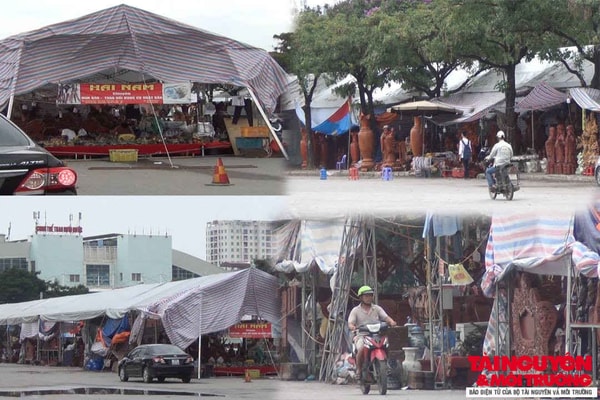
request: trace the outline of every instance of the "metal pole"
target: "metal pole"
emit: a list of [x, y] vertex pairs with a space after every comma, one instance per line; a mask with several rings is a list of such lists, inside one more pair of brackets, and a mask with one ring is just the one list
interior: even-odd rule
[[569, 262], [567, 277], [567, 284], [566, 307], [566, 314], [565, 316], [566, 320], [565, 345], [565, 353], [570, 352], [572, 347], [571, 342], [571, 322], [572, 290], [572, 264], [573, 263]]
[[256, 96], [250, 87], [247, 87], [247, 89], [262, 117], [269, 128], [271, 135], [278, 145], [287, 161], [289, 157], [283, 145], [279, 139], [272, 126], [266, 114]]
[[199, 325], [198, 334], [199, 332], [198, 343], [198, 379], [202, 378], [201, 377], [201, 349], [202, 323], [202, 294], [200, 297], [200, 308]]

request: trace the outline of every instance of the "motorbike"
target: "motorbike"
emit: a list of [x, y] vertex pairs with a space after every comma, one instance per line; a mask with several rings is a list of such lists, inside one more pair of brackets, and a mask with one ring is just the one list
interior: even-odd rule
[[[507, 200], [512, 200], [514, 196], [514, 193], [520, 189], [520, 178], [518, 169], [513, 163], [508, 163], [498, 168], [495, 174], [496, 183], [495, 188], [491, 187], [489, 189], [489, 195], [491, 199], [495, 200], [498, 194], [502, 194]], [[489, 165], [493, 165], [493, 160], [492, 158]]]
[[[378, 323], [362, 325], [358, 327], [359, 333], [365, 333], [364, 339], [363, 356], [363, 363], [361, 373], [360, 385], [362, 394], [367, 394], [370, 392], [371, 384], [377, 384], [381, 395], [387, 394], [388, 360], [387, 351], [389, 344], [387, 336], [385, 333], [389, 325], [383, 321]], [[356, 348], [354, 352], [356, 355]]]

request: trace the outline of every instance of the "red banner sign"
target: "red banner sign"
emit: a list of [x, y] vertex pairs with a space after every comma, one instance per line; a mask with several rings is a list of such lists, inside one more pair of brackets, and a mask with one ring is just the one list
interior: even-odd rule
[[42, 232], [47, 233], [82, 233], [82, 227], [78, 226], [72, 227], [74, 226], [56, 226], [52, 225], [50, 226], [36, 226], [36, 233]]
[[272, 336], [271, 323], [263, 322], [245, 322], [243, 323], [239, 323], [229, 328], [229, 337], [234, 338], [271, 338]]
[[191, 83], [175, 83], [169, 84], [153, 83], [82, 83], [80, 84], [62, 84], [58, 85], [57, 104], [170, 104], [191, 103]]
[[153, 83], [151, 84], [80, 84], [81, 104], [140, 104], [157, 103], [159, 104], [163, 102], [162, 87], [161, 83]]

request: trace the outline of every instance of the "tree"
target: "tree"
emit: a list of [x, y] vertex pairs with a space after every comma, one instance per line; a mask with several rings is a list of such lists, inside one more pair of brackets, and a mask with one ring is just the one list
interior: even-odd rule
[[35, 300], [40, 298], [40, 294], [44, 294], [47, 288], [47, 283], [37, 277], [38, 273], [33, 273], [23, 269], [11, 268], [0, 273], [0, 304], [7, 303], [15, 303]]
[[[556, 35], [557, 39], [556, 47], [548, 50], [543, 56], [547, 59], [560, 61], [566, 68], [570, 72], [577, 76], [582, 87], [586, 87], [587, 83], [584, 78], [583, 69], [583, 59], [591, 62], [594, 66], [594, 73], [589, 86], [600, 90], [600, 2], [585, 0], [561, 0], [556, 2], [557, 9], [562, 12], [555, 22], [550, 31]], [[563, 46], [573, 46], [574, 48], [568, 48]]]
[[540, 0], [500, 0], [496, 1], [482, 0], [438, 0], [445, 3], [451, 13], [447, 33], [457, 45], [455, 51], [458, 58], [475, 61], [481, 64], [501, 71], [504, 75], [504, 80], [498, 89], [504, 90], [506, 105], [506, 128], [508, 139], [512, 138], [516, 125], [515, 101], [516, 97], [516, 66], [524, 59], [528, 61], [556, 45], [556, 39], [547, 34], [562, 14], [554, 1]]
[[73, 287], [60, 285], [57, 280], [47, 283], [47, 288], [44, 294], [44, 298], [49, 298], [66, 296], [73, 295], [85, 294], [89, 293], [89, 289], [85, 286], [81, 284]]
[[[295, 32], [289, 36], [289, 43], [286, 49], [290, 54], [286, 58], [289, 62], [289, 72], [297, 76], [298, 82], [304, 101], [303, 109], [305, 117], [305, 128], [308, 134], [308, 149], [312, 148], [310, 143], [312, 140], [312, 122], [311, 103], [319, 80], [328, 68], [325, 63], [326, 59], [325, 54], [327, 51], [326, 43], [322, 39], [325, 34], [326, 27], [321, 23], [323, 16], [320, 7], [313, 9], [308, 8], [296, 16], [295, 26], [296, 24]], [[309, 167], [313, 167], [313, 158], [309, 151]]]

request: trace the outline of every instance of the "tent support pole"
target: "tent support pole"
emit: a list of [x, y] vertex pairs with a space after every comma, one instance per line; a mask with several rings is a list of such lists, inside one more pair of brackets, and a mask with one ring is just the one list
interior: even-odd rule
[[265, 112], [253, 91], [250, 87], [246, 87], [256, 106], [266, 123], [269, 128], [271, 135], [278, 145], [282, 152], [286, 160], [289, 160], [289, 157], [282, 143], [279, 139], [274, 130]]
[[201, 375], [201, 342], [202, 334], [201, 336], [202, 328], [202, 295], [200, 298], [200, 312], [199, 323], [199, 327], [198, 334], [199, 332], [198, 343], [198, 358], [197, 377], [200, 381]]
[[535, 137], [534, 118], [534, 112], [535, 111], [531, 110], [531, 127], [532, 133], [531, 131], [532, 139], [532, 149], [535, 150]]
[[9, 101], [7, 111], [7, 119], [11, 119], [13, 104], [14, 106], [14, 94], [12, 94], [9, 99]]

